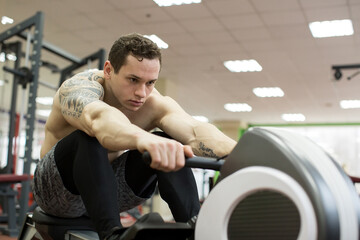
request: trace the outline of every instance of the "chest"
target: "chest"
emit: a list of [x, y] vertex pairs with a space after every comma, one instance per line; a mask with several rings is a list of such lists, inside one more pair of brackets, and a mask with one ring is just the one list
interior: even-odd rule
[[127, 116], [131, 123], [147, 131], [149, 131], [157, 127], [157, 121], [156, 114], [150, 111], [144, 110], [146, 111], [138, 111], [134, 113], [127, 115]]

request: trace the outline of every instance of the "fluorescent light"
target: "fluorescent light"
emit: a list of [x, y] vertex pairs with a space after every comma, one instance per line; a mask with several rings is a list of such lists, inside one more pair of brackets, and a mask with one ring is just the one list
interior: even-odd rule
[[262, 68], [260, 64], [255, 60], [251, 59], [252, 60], [242, 60], [226, 61], [225, 60], [224, 65], [229, 71], [234, 72], [253, 72], [258, 71], [256, 72], [262, 71]]
[[166, 7], [174, 5], [192, 4], [195, 3], [201, 3], [201, 0], [153, 0], [158, 6], [162, 7]]
[[51, 97], [37, 97], [36, 100], [37, 103], [44, 105], [52, 105], [53, 103], [53, 98]]
[[8, 24], [12, 24], [14, 21], [14, 20], [6, 16], [2, 16], [1, 21], [2, 24], [4, 25]]
[[224, 108], [229, 111], [232, 112], [250, 112], [252, 111], [252, 107], [249, 105], [245, 103], [228, 103], [224, 105]]
[[1, 86], [5, 85], [5, 81], [4, 80], [0, 80], [0, 86]]
[[6, 58], [11, 61], [16, 61], [17, 59], [16, 55], [11, 53], [7, 53], [9, 54], [6, 54]]
[[349, 109], [360, 108], [360, 100], [344, 100], [340, 101], [340, 104], [341, 108], [345, 109]]
[[1, 52], [0, 55], [0, 62], [5, 62], [6, 58], [5, 60], [5, 56], [6, 56], [4, 52]]
[[15, 54], [10, 53], [6, 54], [5, 52], [1, 52], [0, 55], [0, 62], [5, 62], [6, 60], [6, 58], [11, 61], [16, 61], [17, 58]]
[[168, 48], [168, 44], [158, 37], [159, 36], [153, 35], [145, 35], [143, 36], [151, 40], [155, 43], [156, 43], [158, 47], [162, 49], [166, 49]]
[[305, 121], [305, 119], [306, 119], [304, 115], [300, 113], [292, 113], [290, 114], [282, 114], [282, 116], [281, 116], [283, 120], [288, 121], [294, 122], [295, 121]]
[[38, 109], [37, 111], [36, 109], [36, 114], [43, 117], [49, 117], [49, 116], [51, 112], [51, 110], [42, 110]]
[[272, 87], [266, 88], [268, 87], [264, 87], [262, 88], [254, 88], [253, 91], [254, 94], [259, 97], [283, 97], [284, 95], [284, 93], [281, 88], [277, 87]]
[[207, 117], [203, 116], [191, 116], [194, 118], [199, 121], [204, 122], [209, 122], [209, 119]]
[[332, 37], [353, 35], [354, 33], [353, 24], [352, 26], [352, 21], [348, 19], [343, 20], [326, 21], [320, 22], [313, 22], [309, 24], [309, 27], [314, 38], [319, 38]]

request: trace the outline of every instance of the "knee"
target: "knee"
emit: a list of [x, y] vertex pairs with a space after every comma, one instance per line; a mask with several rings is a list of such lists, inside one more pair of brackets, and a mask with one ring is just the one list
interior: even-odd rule
[[97, 139], [97, 138], [89, 136], [89, 135], [84, 132], [80, 130], [75, 130], [72, 134], [71, 132], [71, 137], [75, 137], [73, 138], [76, 139], [77, 146], [79, 147], [83, 147], [87, 149], [89, 150], [87, 151], [94, 151], [105, 150], [101, 145]]

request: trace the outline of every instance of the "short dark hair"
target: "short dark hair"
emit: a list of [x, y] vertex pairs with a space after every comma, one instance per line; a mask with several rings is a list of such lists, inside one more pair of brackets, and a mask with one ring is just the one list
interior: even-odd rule
[[159, 48], [154, 42], [147, 38], [141, 35], [136, 33], [131, 34], [122, 36], [117, 40], [113, 44], [109, 53], [108, 59], [113, 67], [116, 74], [125, 63], [127, 56], [131, 54], [132, 55], [142, 61], [143, 58], [150, 59], [159, 59], [161, 65], [161, 53]]

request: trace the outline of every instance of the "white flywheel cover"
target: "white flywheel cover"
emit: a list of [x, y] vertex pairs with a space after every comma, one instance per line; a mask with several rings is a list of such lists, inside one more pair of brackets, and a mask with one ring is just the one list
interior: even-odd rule
[[261, 190], [269, 190], [278, 192], [286, 196], [293, 201], [299, 212], [301, 225], [298, 239], [311, 240], [317, 238], [317, 224], [314, 210], [310, 200], [303, 188], [291, 177], [283, 172], [272, 168], [267, 167], [253, 166], [238, 171], [225, 178], [215, 186], [206, 199], [200, 210], [195, 229], [195, 240], [227, 240], [227, 228], [231, 214], [240, 201], [252, 194]]

